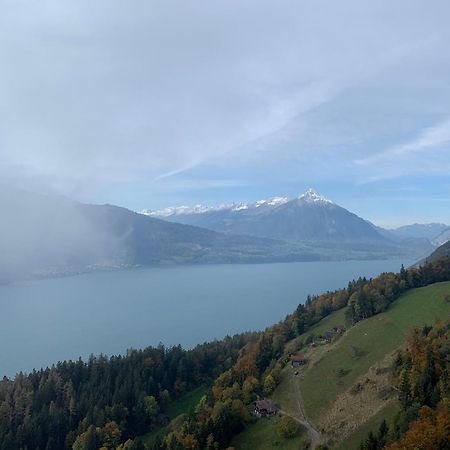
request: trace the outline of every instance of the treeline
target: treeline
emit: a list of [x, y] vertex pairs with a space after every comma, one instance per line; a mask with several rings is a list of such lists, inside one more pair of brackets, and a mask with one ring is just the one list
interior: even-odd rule
[[386, 273], [369, 280], [363, 278], [350, 282], [346, 288], [316, 296], [308, 297], [304, 305], [299, 305], [296, 311], [282, 322], [268, 329], [260, 335], [257, 341], [248, 343], [241, 351], [238, 360], [234, 366], [218, 377], [210, 393], [200, 402], [195, 413], [186, 420], [180, 430], [171, 433], [161, 442], [154, 444], [154, 450], [204, 449], [208, 450], [226, 448], [234, 435], [242, 430], [250, 420], [249, 406], [259, 394], [270, 395], [278, 383], [283, 365], [283, 355], [285, 344], [290, 340], [301, 335], [309, 328], [331, 313], [348, 305], [347, 320], [352, 324], [383, 311], [406, 290], [427, 285], [435, 282], [450, 280], [450, 259], [444, 258], [427, 264], [423, 267], [406, 269], [403, 266], [398, 274]]
[[377, 433], [371, 433], [361, 445], [361, 450], [380, 450], [384, 448], [389, 450], [450, 449], [450, 320], [445, 323], [438, 323], [432, 328], [427, 326], [413, 330], [408, 339], [406, 349], [398, 354], [394, 364], [395, 380], [401, 406], [401, 410], [395, 419], [391, 431], [384, 420]]
[[159, 423], [160, 415], [171, 401], [205, 383], [209, 383], [221, 373], [233, 366], [237, 359], [239, 350], [249, 342], [257, 339], [258, 333], [248, 333], [201, 345], [187, 352], [179, 346], [167, 348], [161, 345], [140, 350], [130, 350], [126, 356], [104, 357], [91, 357], [88, 361], [62, 362], [53, 367], [33, 372], [27, 375], [20, 373], [12, 380], [5, 378], [0, 382], [0, 450], [34, 449], [44, 450], [118, 448], [121, 443], [127, 443], [123, 448], [140, 449], [140, 444], [133, 438], [147, 432]]
[[421, 266], [406, 269], [402, 266], [399, 273], [384, 273], [373, 279], [360, 278], [350, 282], [346, 288], [331, 292], [327, 292], [317, 296], [308, 296], [304, 305], [300, 304], [294, 314], [286, 319], [291, 322], [291, 327], [294, 337], [303, 334], [308, 328], [321, 320], [332, 312], [347, 306], [346, 315], [347, 324], [352, 325], [364, 319], [384, 311], [402, 294], [409, 289], [426, 286], [438, 282], [450, 280], [450, 258], [441, 258]]

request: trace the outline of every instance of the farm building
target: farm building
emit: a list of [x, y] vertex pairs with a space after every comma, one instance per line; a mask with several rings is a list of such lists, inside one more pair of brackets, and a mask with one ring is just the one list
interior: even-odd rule
[[339, 337], [339, 336], [345, 332], [345, 327], [343, 326], [335, 326], [330, 330], [325, 333], [324, 333], [323, 337], [326, 342], [329, 343], [333, 341]]
[[323, 337], [327, 343], [328, 343], [332, 342], [337, 335], [334, 331], [326, 331], [328, 332], [324, 333]]
[[274, 402], [270, 399], [260, 399], [262, 400], [257, 400], [255, 403], [255, 411], [254, 409], [255, 414], [259, 417], [271, 416], [275, 414], [278, 410], [278, 409]]
[[291, 357], [290, 358], [292, 367], [298, 367], [306, 364], [306, 358], [302, 355], [291, 355]]

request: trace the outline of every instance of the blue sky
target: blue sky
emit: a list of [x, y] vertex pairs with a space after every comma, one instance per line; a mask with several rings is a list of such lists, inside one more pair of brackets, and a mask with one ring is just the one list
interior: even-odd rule
[[82, 201], [119, 204], [136, 210], [186, 204], [256, 200], [277, 195], [296, 196], [311, 186], [343, 206], [380, 225], [393, 226], [411, 222], [450, 221], [450, 12], [449, 1], [387, 1], [232, 1], [150, 1], [86, 0], [33, 2], [5, 0], [0, 19], [0, 176], [4, 182], [32, 189], [57, 192]]

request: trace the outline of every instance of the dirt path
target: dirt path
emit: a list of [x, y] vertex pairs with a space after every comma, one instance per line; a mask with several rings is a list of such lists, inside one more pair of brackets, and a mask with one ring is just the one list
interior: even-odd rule
[[281, 414], [292, 417], [296, 421], [307, 429], [310, 439], [311, 445], [311, 449], [315, 449], [316, 445], [321, 444], [321, 435], [320, 433], [309, 420], [304, 409], [300, 390], [299, 385], [295, 378], [296, 377], [292, 377], [292, 383], [295, 384], [295, 389], [291, 392], [297, 392], [297, 397], [296, 401], [297, 405], [298, 413], [297, 415], [293, 415], [283, 410], [279, 410]]

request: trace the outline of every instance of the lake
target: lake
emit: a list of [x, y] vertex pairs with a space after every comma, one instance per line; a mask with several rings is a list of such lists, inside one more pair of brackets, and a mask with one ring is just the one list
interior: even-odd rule
[[63, 359], [74, 359], [100, 353], [112, 354], [123, 353], [129, 348], [139, 348], [160, 343], [167, 345], [181, 344], [185, 347], [248, 330], [259, 330], [282, 319], [304, 301], [307, 295], [347, 286], [349, 280], [361, 276], [372, 277], [384, 271], [398, 271], [402, 262], [407, 266], [414, 262], [410, 261], [376, 261], [314, 262], [234, 265], [182, 266], [165, 268], [144, 268], [93, 273], [69, 277], [30, 281], [0, 286], [1, 315], [0, 320], [0, 375], [13, 376], [18, 370], [27, 371], [49, 365]]

